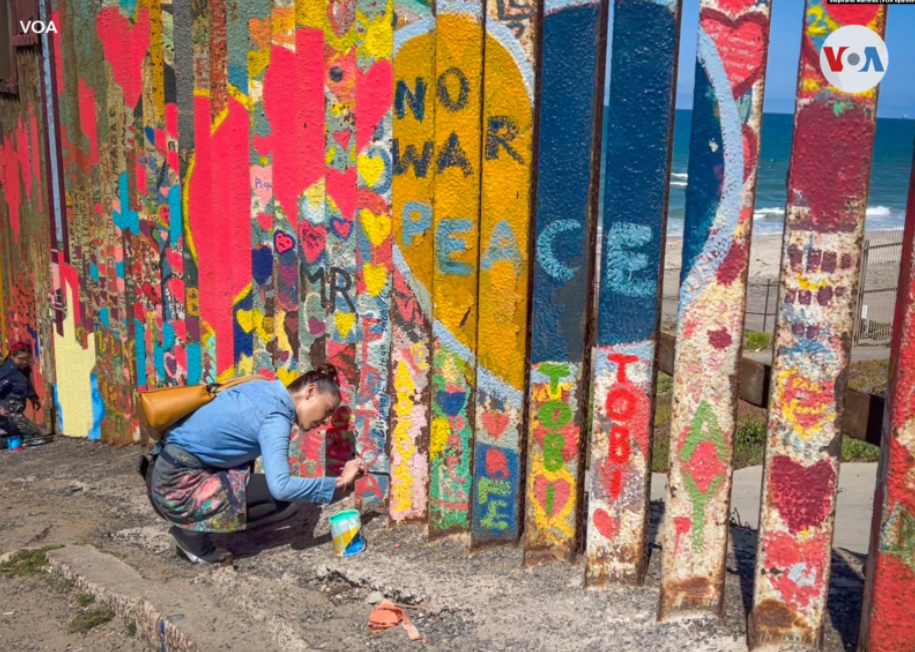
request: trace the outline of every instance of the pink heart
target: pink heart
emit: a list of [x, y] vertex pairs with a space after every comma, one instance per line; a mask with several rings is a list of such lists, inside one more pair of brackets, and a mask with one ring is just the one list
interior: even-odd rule
[[322, 321], [314, 317], [310, 317], [308, 324], [309, 328], [309, 332], [312, 336], [317, 337], [321, 335], [325, 332], [325, 323]]
[[[535, 497], [550, 518], [561, 512], [571, 498], [571, 486], [566, 480], [559, 480], [551, 482], [542, 476], [538, 476], [534, 482], [534, 491]], [[552, 487], [552, 508], [548, 505], [549, 491]]]
[[351, 221], [355, 217], [357, 180], [355, 167], [351, 167], [344, 172], [331, 168], [326, 169], [326, 191], [328, 195], [334, 202], [343, 217]]
[[481, 417], [485, 428], [492, 437], [497, 441], [502, 435], [508, 426], [509, 418], [507, 415], [495, 412], [485, 412]]
[[115, 81], [122, 87], [126, 106], [132, 109], [137, 105], [142, 89], [142, 64], [150, 44], [150, 25], [148, 9], [140, 9], [135, 24], [121, 14], [119, 7], [104, 7], [99, 13], [96, 24], [97, 35], [102, 44], [105, 58], [111, 66]]
[[344, 151], [348, 151], [351, 137], [351, 132], [347, 130], [340, 131], [334, 132], [333, 136], [334, 138]]
[[604, 509], [596, 509], [593, 516], [593, 521], [596, 528], [607, 540], [612, 540], [616, 537], [620, 530], [620, 519], [610, 516]]
[[832, 498], [835, 494], [836, 476], [835, 471], [828, 460], [822, 460], [811, 466], [807, 467], [784, 455], [774, 457], [769, 470], [769, 493], [773, 504], [792, 533], [797, 533], [822, 524], [831, 513]]
[[378, 125], [392, 105], [393, 72], [391, 62], [383, 59], [374, 64], [364, 75], [361, 68], [357, 68], [356, 97], [357, 116], [356, 120], [357, 132], [357, 149], [361, 152], [370, 140]]
[[300, 241], [306, 260], [310, 264], [314, 264], [325, 250], [326, 235], [324, 229], [319, 226], [304, 221], [300, 226]]
[[727, 52], [727, 56], [722, 56], [726, 73], [732, 87], [734, 99], [742, 97], [764, 73], [769, 27], [766, 18], [759, 12], [747, 13], [735, 19], [713, 9], [703, 9], [700, 15], [701, 27], [715, 43], [719, 51]]
[[281, 231], [277, 231], [274, 237], [274, 243], [276, 251], [281, 254], [286, 252], [293, 248], [295, 243], [294, 239], [287, 234]]

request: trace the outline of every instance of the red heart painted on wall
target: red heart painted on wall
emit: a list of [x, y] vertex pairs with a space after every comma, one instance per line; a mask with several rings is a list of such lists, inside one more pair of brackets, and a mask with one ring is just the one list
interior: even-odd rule
[[756, 0], [719, 0], [718, 5], [721, 9], [732, 15], [739, 15], [756, 4]]
[[769, 493], [773, 504], [792, 533], [796, 533], [821, 525], [831, 513], [836, 481], [836, 473], [829, 460], [822, 460], [811, 466], [806, 467], [783, 454], [773, 459], [769, 471]]
[[504, 414], [493, 412], [485, 412], [481, 417], [485, 428], [490, 435], [497, 441], [502, 436], [508, 425], [509, 421], [509, 417]]
[[357, 149], [361, 152], [365, 147], [380, 122], [392, 105], [393, 71], [390, 61], [383, 60], [376, 62], [364, 75], [361, 69], [357, 67], [356, 104]]
[[300, 241], [307, 262], [312, 264], [318, 259], [325, 249], [325, 230], [319, 226], [314, 225], [306, 221], [300, 225]]
[[758, 149], [758, 140], [756, 135], [750, 126], [745, 124], [742, 129], [742, 133], [744, 157], [744, 183], [746, 183], [752, 168], [752, 163], [756, 160]]
[[341, 147], [344, 151], [348, 151], [352, 133], [347, 130], [342, 130], [332, 133], [335, 140]]
[[355, 213], [357, 180], [355, 167], [351, 167], [344, 172], [331, 168], [326, 169], [326, 191], [328, 199], [332, 200], [344, 219], [353, 220]]
[[567, 481], [563, 480], [550, 481], [542, 476], [538, 476], [534, 482], [534, 493], [535, 497], [548, 518], [552, 518], [561, 513], [571, 498], [571, 486]]
[[598, 509], [594, 511], [593, 520], [594, 524], [599, 533], [609, 540], [615, 539], [620, 530], [620, 519], [610, 516], [604, 509]]
[[295, 242], [291, 236], [281, 231], [276, 231], [274, 238], [274, 242], [275, 250], [280, 254], [284, 253], [294, 248]]
[[722, 55], [723, 64], [735, 98], [741, 98], [764, 74], [768, 39], [768, 22], [764, 16], [758, 12], [748, 13], [734, 20], [722, 12], [711, 9], [704, 9], [701, 13], [700, 21], [702, 29], [709, 35]]
[[825, 3], [821, 4], [831, 19], [843, 26], [850, 25], [867, 25], [872, 22], [877, 15], [880, 9], [880, 5], [836, 5]]
[[125, 105], [132, 109], [137, 105], [142, 88], [142, 63], [146, 56], [150, 43], [150, 25], [148, 9], [140, 9], [135, 23], [121, 14], [117, 6], [101, 8], [96, 23], [97, 35], [102, 44], [105, 58], [111, 66], [114, 78], [123, 90]]

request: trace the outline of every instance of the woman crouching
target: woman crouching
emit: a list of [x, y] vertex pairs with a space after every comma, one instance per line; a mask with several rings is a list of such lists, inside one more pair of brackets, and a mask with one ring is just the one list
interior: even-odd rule
[[[239, 384], [219, 392], [214, 399], [171, 429], [153, 451], [155, 462], [147, 474], [147, 486], [152, 503], [161, 516], [174, 525], [168, 530], [182, 555], [194, 563], [221, 563], [231, 559], [230, 552], [215, 548], [208, 534], [236, 532], [283, 520], [293, 514], [298, 503], [330, 503], [346, 495], [356, 478], [365, 472], [365, 465], [359, 460], [348, 461], [338, 478], [306, 479], [290, 475], [288, 458], [292, 426], [296, 424], [304, 432], [328, 422], [340, 403], [337, 369], [331, 365], [324, 365], [302, 375], [287, 387], [280, 381], [258, 381]], [[251, 473], [252, 462], [260, 455], [263, 459], [265, 474]]]

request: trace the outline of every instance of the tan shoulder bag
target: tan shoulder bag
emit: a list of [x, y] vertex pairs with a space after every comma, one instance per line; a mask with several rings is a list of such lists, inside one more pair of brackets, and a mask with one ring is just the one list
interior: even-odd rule
[[142, 427], [153, 441], [158, 441], [176, 423], [212, 401], [220, 391], [247, 382], [267, 379], [261, 376], [250, 376], [232, 379], [222, 384], [214, 383], [202, 385], [157, 388], [139, 394], [139, 418]]

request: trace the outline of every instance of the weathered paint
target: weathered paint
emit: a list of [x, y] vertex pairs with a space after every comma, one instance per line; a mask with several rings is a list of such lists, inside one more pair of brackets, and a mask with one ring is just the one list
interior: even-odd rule
[[915, 602], [915, 400], [915, 261], [915, 167], [913, 167], [908, 198], [908, 208], [903, 244], [892, 348], [889, 360], [889, 399], [884, 427], [874, 504], [874, 511], [858, 648], [859, 652], [900, 652], [915, 647], [915, 620], [910, 616]]
[[727, 551], [733, 448], [738, 402], [737, 372], [741, 354], [752, 219], [755, 196], [769, 26], [770, 2], [736, 6], [717, 0], [700, 2], [700, 16], [690, 155], [674, 375], [674, 390], [677, 397], [672, 409], [667, 500], [662, 528], [665, 542], [662, 558], [662, 583], [658, 619], [707, 613], [720, 615], [723, 608], [725, 559]]
[[432, 401], [429, 456], [430, 472], [429, 535], [433, 539], [451, 532], [468, 530], [470, 526], [471, 473], [474, 420], [475, 363], [477, 314], [477, 255], [479, 231], [480, 190], [483, 23], [483, 2], [453, 3], [441, 0], [437, 4], [435, 70], [435, 113], [433, 161], [435, 180], [433, 223], [435, 243], [434, 275], [432, 291], [433, 311]]
[[[324, 42], [323, 17], [325, 6], [323, 0], [296, 0], [295, 84], [291, 87], [295, 106], [293, 139], [289, 152], [297, 167], [289, 184], [296, 198], [297, 220], [293, 238], [297, 240], [299, 268], [298, 294], [301, 304], [298, 308], [298, 350], [296, 355], [299, 368], [315, 367], [325, 362], [326, 290], [326, 226], [324, 149], [325, 139], [323, 46]], [[290, 463], [294, 472], [303, 477], [320, 477], [325, 475], [325, 428], [303, 433], [295, 427], [290, 449]], [[285, 173], [277, 180], [282, 190]], [[281, 105], [277, 108], [281, 114], [288, 108]], [[289, 135], [283, 133], [280, 137], [284, 141]], [[288, 78], [278, 82], [288, 84]]]
[[355, 450], [353, 408], [359, 380], [357, 345], [361, 337], [361, 324], [356, 311], [356, 234], [357, 174], [356, 161], [357, 121], [356, 0], [331, 0], [327, 4], [324, 20], [325, 112], [325, 186], [326, 254], [330, 265], [326, 273], [328, 296], [327, 330], [325, 339], [327, 360], [340, 370], [342, 401], [327, 432], [327, 470], [338, 474], [345, 461], [353, 457]]
[[419, 2], [395, 2], [395, 11], [393, 105], [392, 180], [392, 209], [394, 262], [391, 303], [392, 340], [390, 374], [392, 408], [390, 434], [391, 483], [389, 513], [394, 522], [425, 520], [428, 514], [429, 469], [428, 465], [432, 313], [431, 298], [434, 236], [432, 217], [434, 170], [423, 156], [427, 143], [434, 143], [435, 83], [434, 21], [430, 5]]
[[673, 124], [680, 2], [669, 4], [646, 0], [617, 0], [614, 5], [612, 60], [607, 123], [600, 282], [597, 345], [592, 354], [591, 477], [588, 508], [585, 585], [599, 586], [609, 582], [641, 584], [647, 564], [647, 532], [650, 489], [655, 346], [660, 314], [657, 301], [662, 266]]
[[480, 221], [478, 348], [476, 410], [472, 497], [472, 545], [514, 542], [521, 533], [522, 465], [524, 437], [524, 413], [525, 365], [527, 358], [530, 204], [533, 163], [533, 125], [537, 20], [535, 4], [529, 0], [508, 4], [499, 0], [488, 0], [483, 85], [483, 137]]
[[529, 381], [528, 462], [525, 563], [536, 563], [553, 557], [571, 559], [577, 550], [586, 411], [587, 387], [584, 376], [587, 324], [591, 302], [591, 283], [593, 215], [599, 176], [593, 164], [600, 144], [598, 119], [603, 83], [599, 62], [605, 32], [604, 7], [601, 2], [551, 1], [545, 3], [542, 32], [538, 180], [535, 214], [535, 263], [533, 271], [531, 357]]
[[845, 7], [809, 0], [806, 7], [806, 29], [802, 39], [798, 92], [788, 184], [789, 188], [779, 299], [780, 303], [768, 428], [753, 603], [748, 629], [750, 648], [781, 647], [789, 643], [813, 649], [821, 647], [828, 595], [847, 369], [849, 363], [876, 115], [877, 90], [851, 96], [827, 85], [819, 68], [819, 52], [824, 38], [844, 24], [863, 24], [883, 35], [887, 8], [881, 5]]
[[362, 340], [359, 346], [360, 379], [356, 394], [355, 413], [357, 453], [367, 465], [369, 473], [356, 482], [356, 498], [363, 506], [382, 503], [388, 497], [390, 465], [387, 453], [388, 421], [392, 399], [388, 392], [388, 376], [392, 337], [389, 310], [393, 267], [392, 248], [391, 186], [393, 169], [391, 156], [392, 110], [393, 0], [357, 0], [357, 33], [358, 37], [356, 95], [356, 141], [358, 182], [357, 211], [358, 215], [356, 293]]

